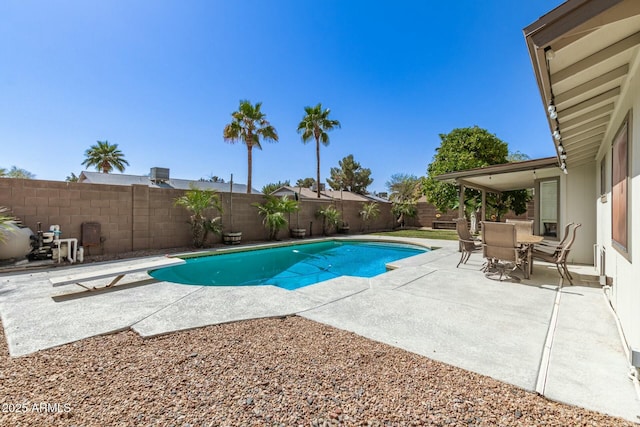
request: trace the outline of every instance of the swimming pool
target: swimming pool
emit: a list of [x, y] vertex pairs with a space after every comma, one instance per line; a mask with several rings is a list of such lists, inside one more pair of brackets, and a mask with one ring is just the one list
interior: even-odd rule
[[272, 285], [291, 290], [296, 289], [322, 281], [341, 276], [372, 277], [385, 272], [387, 263], [423, 253], [430, 250], [424, 247], [413, 245], [394, 243], [362, 241], [341, 241], [334, 240], [314, 243], [281, 246], [262, 249], [219, 254], [187, 259], [185, 264], [159, 269], [148, 273], [158, 280], [191, 285], [218, 286], [247, 286]]

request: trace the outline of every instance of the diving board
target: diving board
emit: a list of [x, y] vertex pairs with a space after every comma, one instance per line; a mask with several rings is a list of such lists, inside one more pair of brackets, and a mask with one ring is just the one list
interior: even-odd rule
[[[123, 266], [122, 263], [108, 266], [98, 269], [96, 265], [89, 269], [83, 269], [84, 271], [72, 273], [61, 276], [48, 278], [54, 287], [72, 284], [78, 285], [88, 290], [93, 290], [113, 287], [126, 275], [128, 274], [183, 264], [185, 260], [178, 258], [165, 257], [165, 258], [148, 261], [143, 261], [136, 263], [131, 263]], [[96, 280], [106, 278], [114, 278], [108, 285], [101, 287], [89, 287], [81, 282], [84, 282]]]

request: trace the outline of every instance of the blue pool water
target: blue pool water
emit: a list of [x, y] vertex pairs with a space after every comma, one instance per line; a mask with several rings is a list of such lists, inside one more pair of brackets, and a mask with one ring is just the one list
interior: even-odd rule
[[263, 249], [206, 256], [187, 259], [185, 264], [159, 269], [149, 273], [158, 280], [193, 285], [218, 286], [243, 286], [272, 285], [291, 290], [343, 275], [363, 277], [372, 277], [386, 271], [385, 264], [397, 260], [426, 252], [428, 249], [418, 246], [391, 243], [344, 241], [327, 241], [323, 242], [267, 248]]

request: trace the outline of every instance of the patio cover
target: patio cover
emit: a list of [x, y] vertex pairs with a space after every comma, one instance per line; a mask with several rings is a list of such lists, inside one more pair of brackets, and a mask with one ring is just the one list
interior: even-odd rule
[[[437, 180], [467, 188], [473, 188], [482, 192], [482, 218], [484, 214], [486, 202], [485, 197], [487, 192], [499, 194], [506, 191], [535, 188], [535, 180], [556, 177], [561, 174], [556, 156], [538, 159], [494, 165], [461, 171], [447, 173], [435, 177]], [[460, 191], [460, 209], [459, 216], [464, 218], [463, 205], [463, 199], [464, 191]]]
[[547, 157], [538, 159], [494, 165], [461, 171], [447, 173], [440, 175], [434, 178], [440, 181], [457, 185], [463, 185], [467, 188], [472, 188], [498, 194], [505, 191], [534, 188], [536, 179], [556, 177], [561, 174], [556, 157]]

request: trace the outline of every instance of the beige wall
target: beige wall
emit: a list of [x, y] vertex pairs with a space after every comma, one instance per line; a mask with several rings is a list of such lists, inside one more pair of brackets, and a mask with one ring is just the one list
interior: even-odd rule
[[[638, 308], [640, 301], [640, 288], [639, 284], [640, 270], [640, 187], [640, 57], [636, 57], [631, 70], [627, 89], [622, 95], [616, 106], [611, 126], [609, 127], [592, 172], [599, 178], [599, 163], [604, 158], [606, 166], [607, 194], [606, 199], [594, 198], [591, 209], [597, 213], [597, 241], [599, 248], [606, 249], [605, 274], [614, 279], [610, 292], [610, 300], [620, 320], [627, 344], [635, 350], [640, 350], [640, 312]], [[628, 224], [630, 236], [629, 253], [625, 256], [612, 245], [611, 150], [613, 140], [628, 111], [632, 112], [630, 139], [630, 156], [629, 160], [630, 174], [630, 184], [628, 194], [630, 206]], [[595, 189], [599, 189], [599, 179], [594, 184]]]
[[[27, 180], [3, 178], [0, 182], [0, 206], [6, 206], [11, 209], [12, 213], [35, 232], [39, 221], [45, 231], [52, 224], [60, 225], [63, 238], [81, 238], [82, 223], [97, 222], [101, 227], [102, 247], [88, 248], [88, 253], [114, 253], [153, 248], [157, 249], [187, 246], [191, 245], [190, 227], [187, 222], [189, 215], [185, 208], [173, 206], [173, 201], [185, 192], [181, 190], [152, 188], [143, 185], [123, 186], [36, 180]], [[339, 211], [344, 212], [344, 220], [349, 223], [352, 233], [362, 231], [363, 224], [359, 214], [362, 202], [342, 202], [310, 201], [302, 200], [300, 215], [291, 214], [291, 226], [295, 227], [297, 222], [315, 237], [321, 235], [322, 229], [321, 220], [315, 217], [315, 211], [333, 203]], [[263, 202], [263, 195], [233, 194], [233, 231], [242, 231], [244, 241], [266, 240], [268, 234], [253, 204]], [[393, 228], [393, 221], [389, 204], [379, 204], [381, 215], [369, 224], [369, 231]], [[231, 223], [229, 193], [222, 193], [221, 197], [225, 212], [222, 218], [226, 232]], [[209, 243], [220, 243], [220, 237], [212, 236]], [[278, 237], [283, 238], [289, 233], [283, 229]], [[210, 212], [209, 216], [217, 216], [217, 212]]]

